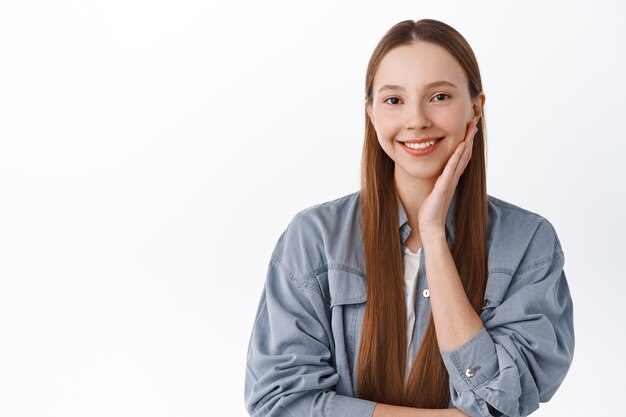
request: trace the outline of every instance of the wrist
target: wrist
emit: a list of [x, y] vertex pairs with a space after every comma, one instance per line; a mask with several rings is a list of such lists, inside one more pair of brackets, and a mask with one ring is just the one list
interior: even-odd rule
[[439, 229], [437, 230], [424, 231], [424, 232], [420, 231], [420, 237], [423, 243], [428, 242], [428, 243], [447, 242], [446, 238], [445, 229]]

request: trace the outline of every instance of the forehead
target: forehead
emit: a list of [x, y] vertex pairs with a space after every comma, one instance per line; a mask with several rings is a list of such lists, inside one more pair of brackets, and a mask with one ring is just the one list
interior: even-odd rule
[[467, 78], [461, 66], [453, 56], [442, 47], [428, 42], [419, 41], [407, 45], [397, 46], [386, 53], [379, 65], [374, 78], [374, 89], [383, 84], [395, 84], [411, 88], [418, 88], [433, 81], [444, 80], [450, 81], [461, 88], [467, 85]]

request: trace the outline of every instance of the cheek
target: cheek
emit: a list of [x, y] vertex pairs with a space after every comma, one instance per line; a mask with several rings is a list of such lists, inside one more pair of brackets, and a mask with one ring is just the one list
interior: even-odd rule
[[385, 130], [385, 127], [377, 126], [375, 130], [377, 135], [377, 140], [379, 145], [387, 156], [389, 156], [395, 163], [397, 150], [395, 148], [395, 134], [389, 130]]
[[445, 125], [442, 121], [441, 127], [443, 125], [446, 133], [446, 138], [442, 144], [441, 153], [441, 158], [447, 162], [454, 153], [458, 146], [464, 138], [465, 134], [465, 128], [462, 117], [447, 118]]
[[400, 131], [396, 123], [393, 122], [393, 120], [381, 120], [376, 127], [376, 131], [379, 138], [379, 141], [384, 142], [390, 143], [394, 141], [397, 137]]
[[395, 161], [395, 158], [394, 153], [396, 152], [394, 148], [394, 141], [388, 138], [383, 138], [382, 139], [380, 135], [378, 137], [378, 141], [379, 145], [388, 156]]
[[450, 154], [452, 154], [458, 145], [464, 140], [466, 132], [466, 127], [464, 123], [464, 119], [458, 117], [453, 124], [452, 124], [448, 130], [448, 135], [449, 143], [446, 145], [451, 149]]
[[385, 142], [389, 142], [393, 137], [391, 132], [390, 132], [388, 127], [385, 124], [379, 123], [375, 126], [375, 129], [379, 143], [384, 146]]

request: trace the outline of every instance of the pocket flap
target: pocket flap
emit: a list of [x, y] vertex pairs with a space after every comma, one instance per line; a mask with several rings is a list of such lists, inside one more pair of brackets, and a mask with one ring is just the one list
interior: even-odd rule
[[330, 306], [349, 304], [362, 303], [366, 301], [367, 287], [367, 282], [365, 277], [357, 273], [351, 272], [341, 269], [328, 269], [328, 281], [330, 297]]

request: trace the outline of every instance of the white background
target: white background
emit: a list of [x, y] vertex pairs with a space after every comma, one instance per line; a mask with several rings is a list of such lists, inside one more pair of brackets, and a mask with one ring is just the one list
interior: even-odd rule
[[464, 34], [477, 55], [483, 78], [488, 139], [488, 193], [543, 215], [556, 227], [566, 256], [565, 268], [574, 301], [576, 348], [572, 369], [551, 402], [542, 405], [536, 416], [615, 415], [623, 410], [625, 287], [624, 281], [626, 92], [626, 7], [623, 2], [489, 2], [303, 2], [111, 1], [1, 1], [0, 6], [0, 416], [245, 416], [243, 389], [246, 350], [271, 251], [296, 211], [358, 190], [364, 119], [363, 101], [366, 64], [377, 42], [392, 25], [404, 19], [438, 18]]

